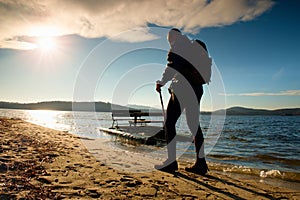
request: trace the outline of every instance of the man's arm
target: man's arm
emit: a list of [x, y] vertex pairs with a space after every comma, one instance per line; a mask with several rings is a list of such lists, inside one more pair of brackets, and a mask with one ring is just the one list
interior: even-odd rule
[[175, 66], [174, 63], [177, 55], [169, 51], [167, 59], [168, 63], [167, 64], [164, 72], [162, 76], [162, 79], [157, 81], [156, 84], [156, 91], [160, 92], [161, 91], [161, 87], [165, 85], [168, 81], [172, 80], [175, 74], [176, 74], [176, 70], [174, 70]]

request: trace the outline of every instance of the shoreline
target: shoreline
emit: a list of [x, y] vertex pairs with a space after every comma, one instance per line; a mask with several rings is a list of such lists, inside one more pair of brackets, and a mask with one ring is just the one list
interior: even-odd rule
[[[81, 138], [68, 132], [57, 131], [20, 120], [0, 118], [1, 153], [0, 164], [1, 179], [0, 184], [0, 199], [16, 199], [24, 197], [60, 199], [70, 199], [74, 198], [87, 199], [98, 198], [102, 199], [113, 198], [125, 199], [130, 198], [140, 199], [151, 198], [164, 199], [169, 198], [180, 199], [184, 198], [189, 199], [217, 199], [221, 198], [230, 199], [248, 199], [253, 198], [268, 199], [279, 198], [300, 199], [300, 190], [286, 188], [282, 186], [276, 186], [255, 180], [252, 176], [238, 175], [231, 172], [224, 173], [212, 170], [205, 177], [186, 172], [182, 169], [189, 163], [180, 162], [180, 171], [175, 175], [166, 173], [155, 170], [136, 173], [119, 169], [115, 166], [129, 167], [123, 164], [129, 160], [125, 157], [126, 151], [119, 152], [114, 149], [106, 149], [108, 146], [99, 146], [99, 143], [94, 143], [95, 147], [91, 145], [95, 140]], [[136, 155], [129, 154], [133, 165], [137, 169], [141, 169], [135, 161]], [[143, 159], [147, 165], [153, 165], [152, 160]], [[87, 150], [86, 146], [92, 147], [95, 151]], [[115, 164], [110, 166], [109, 162]]]
[[[159, 164], [166, 159], [165, 155], [167, 155], [166, 149], [160, 150], [156, 150], [153, 148], [145, 150], [144, 145], [133, 141], [127, 141], [122, 138], [116, 137], [113, 139], [108, 139], [90, 138], [86, 137], [82, 138], [82, 142], [91, 154], [95, 156], [96, 159], [101, 160], [107, 165], [111, 166], [120, 170], [140, 173], [142, 172], [153, 171], [153, 164]], [[210, 158], [208, 154], [207, 158], [209, 169], [221, 173], [231, 173], [243, 176], [251, 176], [259, 181], [264, 181], [272, 183], [279, 182], [283, 185], [289, 185], [289, 188], [300, 188], [300, 172], [283, 171], [275, 169], [267, 169], [255, 168], [247, 166], [217, 161], [210, 161]], [[194, 159], [183, 154], [178, 160], [184, 168], [188, 165], [191, 165]], [[119, 158], [118, 162], [110, 160], [103, 152], [115, 158], [122, 155], [122, 159]], [[143, 168], [135, 169], [135, 164], [137, 161], [143, 163]], [[131, 164], [131, 160], [136, 160]], [[138, 148], [140, 146], [142, 150]], [[150, 147], [146, 145], [147, 148]], [[126, 154], [130, 153], [130, 155]]]

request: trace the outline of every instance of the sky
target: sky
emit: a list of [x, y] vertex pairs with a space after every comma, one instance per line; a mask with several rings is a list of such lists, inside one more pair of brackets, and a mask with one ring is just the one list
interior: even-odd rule
[[[160, 79], [165, 67], [168, 45], [166, 37], [168, 30], [173, 27], [178, 28], [191, 39], [200, 39], [206, 43], [210, 56], [214, 60], [212, 82], [204, 87], [204, 95], [201, 102], [201, 109], [207, 111], [238, 106], [267, 109], [290, 108], [300, 107], [300, 27], [299, 1], [289, 0], [272, 1], [268, 0], [233, 0], [189, 1], [175, 0], [129, 1], [65, 0], [26, 1], [0, 0], [0, 101], [18, 102], [23, 103], [47, 101], [101, 101], [122, 104], [134, 104], [160, 107], [159, 97], [155, 90], [155, 82]], [[166, 106], [169, 96], [166, 85], [163, 90], [163, 98]]]

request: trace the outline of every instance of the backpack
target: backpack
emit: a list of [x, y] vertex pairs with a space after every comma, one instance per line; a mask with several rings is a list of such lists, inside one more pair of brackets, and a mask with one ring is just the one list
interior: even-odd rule
[[190, 70], [190, 74], [189, 78], [193, 84], [208, 84], [211, 80], [211, 73], [212, 59], [209, 57], [205, 43], [199, 40], [195, 40], [192, 44], [192, 49], [191, 54], [189, 59], [192, 66], [192, 69]]

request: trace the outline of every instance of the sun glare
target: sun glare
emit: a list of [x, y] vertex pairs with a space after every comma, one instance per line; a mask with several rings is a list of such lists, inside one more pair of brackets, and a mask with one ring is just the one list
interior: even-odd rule
[[31, 121], [39, 124], [42, 125], [53, 128], [54, 126], [55, 128], [58, 113], [54, 111], [42, 110], [28, 110], [28, 115], [29, 121]]
[[49, 52], [54, 51], [56, 47], [55, 41], [54, 38], [49, 36], [50, 37], [40, 37], [38, 40], [38, 48], [42, 50], [42, 51]]

